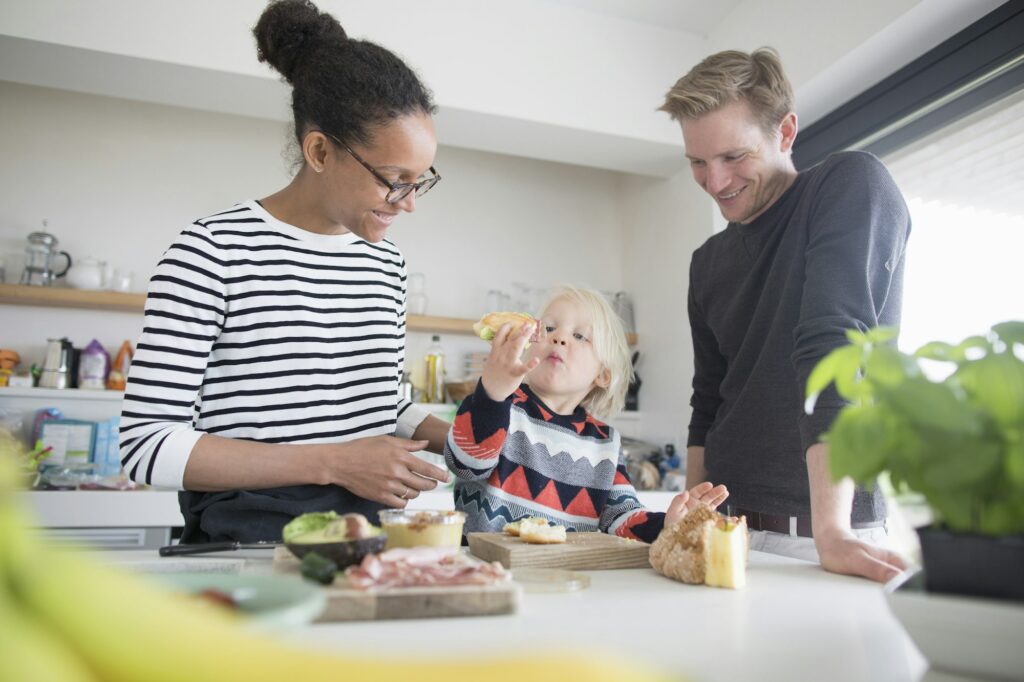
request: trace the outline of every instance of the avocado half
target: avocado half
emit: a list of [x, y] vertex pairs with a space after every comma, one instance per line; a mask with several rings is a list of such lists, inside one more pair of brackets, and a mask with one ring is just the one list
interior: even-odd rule
[[[385, 548], [387, 537], [383, 531], [371, 525], [363, 518], [356, 524], [347, 518], [358, 515], [339, 516], [333, 512], [303, 514], [291, 522], [283, 529], [283, 539], [288, 550], [300, 559], [310, 552], [314, 552], [335, 563], [339, 569], [361, 562], [365, 556], [382, 552]], [[346, 531], [358, 525], [363, 537], [347, 539]]]

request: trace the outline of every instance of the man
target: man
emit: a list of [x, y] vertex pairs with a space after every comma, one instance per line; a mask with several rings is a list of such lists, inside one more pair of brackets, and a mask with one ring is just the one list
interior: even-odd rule
[[692, 254], [688, 307], [696, 359], [689, 433], [687, 489], [706, 479], [726, 485], [731, 494], [728, 512], [745, 514], [752, 531], [750, 547], [820, 562], [826, 570], [886, 581], [906, 566], [899, 555], [876, 545], [885, 541], [885, 504], [880, 492], [856, 489], [849, 479], [833, 484], [828, 467], [828, 446], [820, 441], [843, 404], [834, 390], [821, 396], [811, 416], [803, 413], [805, 383], [814, 365], [831, 350], [846, 343], [845, 330], [899, 324], [905, 244], [911, 230], [908, 209], [891, 177], [876, 157], [860, 152], [837, 153], [814, 168], [797, 174], [790, 155], [798, 128], [791, 88], [775, 51], [764, 47], [750, 54], [730, 50], [707, 57], [671, 88], [661, 109], [681, 124], [686, 151], [695, 180], [715, 200], [729, 224]]

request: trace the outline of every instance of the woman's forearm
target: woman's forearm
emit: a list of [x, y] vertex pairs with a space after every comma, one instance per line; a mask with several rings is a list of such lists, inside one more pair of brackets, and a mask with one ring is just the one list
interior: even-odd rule
[[256, 489], [307, 484], [324, 484], [330, 481], [320, 454], [322, 446], [312, 445], [268, 444], [204, 434], [196, 443], [190, 455], [184, 471], [184, 487], [189, 490], [206, 492], [239, 489]]

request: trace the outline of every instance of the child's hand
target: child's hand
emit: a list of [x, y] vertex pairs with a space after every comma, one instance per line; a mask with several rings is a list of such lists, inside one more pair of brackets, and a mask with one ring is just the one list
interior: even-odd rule
[[708, 506], [712, 509], [716, 508], [727, 498], [729, 493], [724, 485], [713, 486], [710, 482], [705, 481], [695, 486], [688, 491], [684, 491], [675, 497], [670, 504], [666, 513], [665, 522], [666, 527], [673, 525], [691, 511], [702, 505]]
[[491, 352], [486, 361], [481, 380], [488, 396], [494, 401], [503, 401], [517, 389], [522, 382], [526, 374], [540, 363], [540, 358], [534, 358], [525, 363], [521, 362], [522, 354], [537, 330], [536, 324], [524, 324], [516, 329], [510, 324], [504, 324], [492, 340]]

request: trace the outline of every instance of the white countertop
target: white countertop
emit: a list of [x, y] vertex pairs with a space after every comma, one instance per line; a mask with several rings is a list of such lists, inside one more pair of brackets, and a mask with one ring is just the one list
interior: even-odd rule
[[[34, 512], [39, 526], [54, 528], [169, 527], [182, 526], [184, 522], [180, 510], [176, 491], [160, 490], [113, 491], [90, 491], [28, 491], [17, 493], [25, 505]], [[423, 493], [409, 503], [410, 509], [452, 509], [454, 505], [451, 489], [446, 488]], [[675, 493], [651, 491], [637, 493], [642, 504], [655, 511], [665, 511]]]
[[[519, 613], [503, 616], [317, 624], [283, 635], [302, 646], [393, 657], [399, 641], [403, 652], [420, 659], [456, 651], [469, 655], [510, 654], [528, 647], [531, 653], [557, 650], [606, 651], [627, 659], [644, 660], [697, 682], [717, 680], [914, 682], [965, 679], [927, 670], [927, 663], [886, 606], [881, 586], [865, 580], [829, 574], [816, 565], [771, 554], [751, 552], [747, 588], [737, 591], [686, 585], [665, 579], [649, 569], [590, 571], [591, 587], [575, 593], [525, 592]], [[270, 552], [255, 550], [190, 559], [197, 562], [245, 561], [243, 571], [266, 572]], [[105, 554], [112, 561], [158, 560], [154, 552], [122, 552]]]
[[818, 566], [770, 554], [752, 553], [748, 587], [737, 591], [679, 584], [646, 569], [589, 572], [592, 583], [588, 589], [575, 593], [526, 593], [519, 614], [481, 618], [316, 625], [298, 634], [296, 639], [335, 649], [393, 655], [395, 640], [411, 653], [426, 655], [453, 648], [479, 654], [505, 654], [526, 648], [533, 651], [567, 648], [585, 651], [599, 649], [655, 664], [695, 680], [747, 680], [918, 681], [927, 665], [885, 605], [881, 587], [866, 581], [827, 574]]

